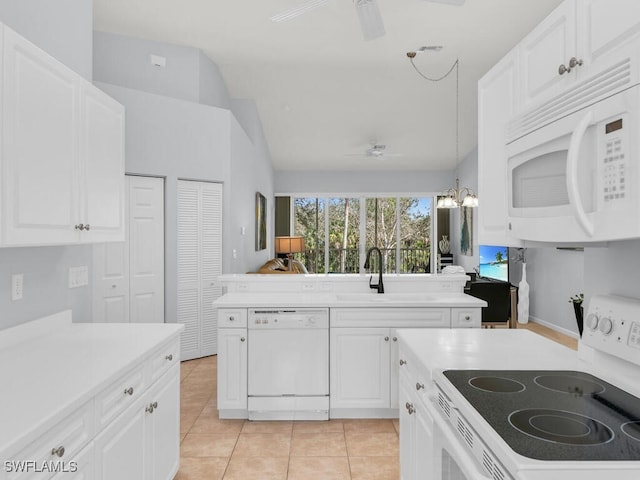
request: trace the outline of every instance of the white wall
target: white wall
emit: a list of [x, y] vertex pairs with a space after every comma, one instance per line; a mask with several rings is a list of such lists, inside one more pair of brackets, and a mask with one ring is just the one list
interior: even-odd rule
[[436, 194], [449, 187], [455, 180], [452, 171], [409, 171], [381, 172], [369, 171], [357, 172], [353, 171], [345, 172], [281, 171], [275, 171], [275, 190], [276, 194], [313, 193], [387, 193], [391, 194], [408, 193], [429, 193]]
[[629, 241], [610, 242], [607, 247], [593, 248], [585, 248], [584, 286], [585, 296], [587, 300], [594, 294], [615, 294], [640, 299], [640, 289], [638, 285], [640, 276], [640, 240], [627, 240]]
[[92, 47], [93, 17], [93, 2], [85, 0], [0, 0], [0, 20], [88, 80], [92, 79]]
[[[198, 49], [109, 33], [96, 31], [93, 36], [94, 50], [93, 70], [95, 79], [102, 82], [189, 101], [229, 109], [230, 100], [226, 87], [217, 66]], [[151, 64], [151, 55], [162, 56], [166, 61], [166, 67], [159, 67]]]
[[[0, 250], [0, 329], [8, 327], [69, 308], [73, 310], [74, 321], [91, 321], [90, 286], [73, 289], [68, 289], [68, 268], [78, 266], [92, 266], [92, 248], [88, 246], [5, 248]], [[92, 76], [92, 44], [93, 2], [84, 0], [0, 0], [0, 20], [89, 80]], [[10, 278], [13, 273], [24, 273], [24, 299], [17, 301], [10, 301]]]

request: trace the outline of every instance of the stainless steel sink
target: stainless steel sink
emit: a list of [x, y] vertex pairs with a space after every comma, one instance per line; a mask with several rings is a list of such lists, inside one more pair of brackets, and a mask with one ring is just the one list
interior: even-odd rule
[[391, 293], [379, 294], [375, 293], [353, 293], [337, 294], [336, 297], [338, 301], [350, 302], [377, 303], [406, 303], [432, 301], [436, 298], [432, 295], [417, 293]]

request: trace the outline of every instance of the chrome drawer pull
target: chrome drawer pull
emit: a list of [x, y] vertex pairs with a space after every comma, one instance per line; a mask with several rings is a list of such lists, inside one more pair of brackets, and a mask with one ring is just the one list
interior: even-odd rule
[[245, 342], [246, 338], [245, 340], [245, 337], [241, 337], [240, 341], [243, 342]]
[[164, 358], [169, 361], [172, 361], [173, 359], [173, 355], [171, 354], [168, 355]]
[[406, 364], [407, 362], [405, 360], [401, 359], [399, 361], [400, 366], [402, 366]]
[[416, 382], [416, 390], [424, 389], [425, 388], [424, 384], [418, 382], [417, 384]]
[[412, 403], [408, 402], [407, 402], [405, 406], [409, 414], [410, 415], [414, 413], [415, 411], [415, 409]]
[[387, 343], [389, 341], [389, 337], [387, 335], [385, 338], [384, 336], [384, 339]]
[[158, 407], [158, 403], [156, 402], [152, 402], [154, 403], [150, 403], [148, 407], [145, 408], [145, 412], [152, 414], [157, 407]]
[[56, 448], [53, 448], [50, 454], [60, 457], [64, 456], [65, 450], [64, 446], [60, 446]]
[[130, 387], [124, 390], [124, 392], [125, 395], [129, 395], [132, 396], [134, 392], [134, 391], [133, 387]]

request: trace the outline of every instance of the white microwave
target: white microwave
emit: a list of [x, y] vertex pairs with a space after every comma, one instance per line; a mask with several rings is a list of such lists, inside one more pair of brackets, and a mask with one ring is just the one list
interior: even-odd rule
[[[511, 122], [507, 134], [512, 139], [507, 145], [508, 189], [508, 227], [514, 237], [527, 241], [563, 243], [602, 242], [640, 237], [640, 86], [632, 81], [630, 62], [618, 65], [618, 76], [602, 75], [600, 83], [592, 79]], [[545, 123], [545, 118], [553, 119]]]

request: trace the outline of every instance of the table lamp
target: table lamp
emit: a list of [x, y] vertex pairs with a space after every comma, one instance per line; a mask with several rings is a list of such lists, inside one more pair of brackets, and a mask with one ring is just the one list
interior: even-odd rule
[[289, 271], [293, 271], [293, 254], [296, 253], [303, 252], [305, 248], [304, 236], [280, 236], [275, 238], [275, 250], [277, 254], [285, 254], [287, 255]]

